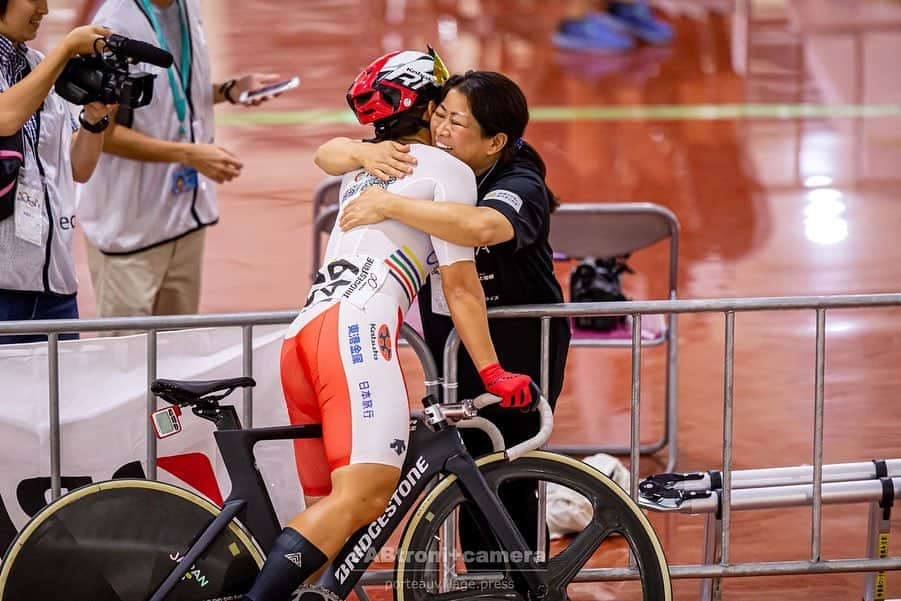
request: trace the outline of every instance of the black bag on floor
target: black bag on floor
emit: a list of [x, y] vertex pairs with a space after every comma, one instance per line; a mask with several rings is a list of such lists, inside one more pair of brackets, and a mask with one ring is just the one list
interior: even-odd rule
[[[622, 292], [620, 276], [623, 272], [634, 273], [625, 262], [626, 256], [595, 259], [591, 257], [585, 258], [573, 269], [570, 275], [570, 297], [572, 302], [623, 301], [629, 300]], [[625, 323], [626, 316], [596, 316], [574, 317], [575, 328], [598, 331], [610, 331]]]

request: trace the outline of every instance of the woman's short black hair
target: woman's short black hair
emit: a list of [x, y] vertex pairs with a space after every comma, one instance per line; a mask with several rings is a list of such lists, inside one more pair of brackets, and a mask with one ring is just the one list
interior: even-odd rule
[[[511, 161], [515, 158], [527, 160], [535, 165], [542, 177], [546, 177], [546, 167], [544, 161], [532, 146], [521, 140], [529, 120], [528, 105], [524, 94], [516, 83], [500, 73], [488, 71], [469, 71], [464, 74], [451, 76], [442, 88], [441, 102], [450, 90], [456, 90], [466, 97], [474, 118], [482, 129], [483, 137], [489, 137], [501, 133], [506, 134], [507, 140], [499, 160], [502, 164]], [[552, 211], [559, 205], [556, 198], [545, 182]]]
[[6, 17], [5, 16], [5, 14], [8, 7], [8, 0], [0, 0], [0, 18]]

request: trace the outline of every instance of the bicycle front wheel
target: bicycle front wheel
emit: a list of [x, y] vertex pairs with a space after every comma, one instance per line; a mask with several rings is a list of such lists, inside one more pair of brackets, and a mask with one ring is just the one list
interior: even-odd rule
[[[659, 540], [643, 512], [618, 485], [594, 468], [574, 459], [553, 453], [537, 451], [511, 462], [498, 453], [481, 458], [477, 462], [495, 495], [506, 484], [518, 481], [528, 481], [552, 483], [570, 489], [586, 498], [592, 509], [592, 516], [586, 528], [569, 539], [553, 543], [550, 556], [538, 565], [549, 588], [548, 601], [560, 601], [580, 596], [573, 582], [579, 571], [591, 561], [591, 567], [627, 568], [629, 554], [633, 557], [640, 578], [638, 582], [604, 583], [617, 599], [640, 599], [644, 601], [670, 601], [672, 597], [668, 568]], [[402, 537], [395, 565], [395, 601], [436, 601], [491, 598], [512, 600], [525, 598], [516, 588], [507, 562], [503, 572], [487, 578], [483, 575], [470, 578], [460, 573], [469, 550], [461, 553], [454, 536], [442, 527], [446, 522], [454, 530], [458, 512], [469, 504], [456, 477], [451, 476], [442, 480], [424, 500], [410, 520]]]
[[[219, 513], [219, 508], [195, 494], [161, 482], [122, 479], [93, 484], [75, 490], [42, 509], [18, 535], [9, 548], [0, 567], [0, 601], [59, 601], [77, 599], [96, 601], [147, 601], [200, 534]], [[210, 599], [239, 599], [251, 586], [263, 562], [262, 553], [241, 524], [233, 520], [202, 555], [168, 597], [167, 601], [198, 601]]]

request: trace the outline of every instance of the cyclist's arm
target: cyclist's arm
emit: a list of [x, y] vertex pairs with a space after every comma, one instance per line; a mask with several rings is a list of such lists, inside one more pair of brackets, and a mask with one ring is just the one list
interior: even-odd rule
[[439, 267], [443, 289], [454, 325], [475, 366], [479, 370], [498, 362], [496, 354], [489, 334], [485, 298], [473, 260], [466, 260]]

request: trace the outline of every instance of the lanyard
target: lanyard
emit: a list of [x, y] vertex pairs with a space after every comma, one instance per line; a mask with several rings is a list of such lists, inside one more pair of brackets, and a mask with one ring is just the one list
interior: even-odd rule
[[[181, 30], [181, 53], [178, 72], [182, 79], [177, 81], [174, 64], [167, 71], [170, 85], [178, 118], [181, 124], [181, 133], [184, 133], [184, 123], [187, 112], [186, 90], [188, 89], [190, 78], [191, 56], [190, 40], [186, 15], [181, 5], [181, 0], [175, 0], [178, 7]], [[149, 0], [140, 0], [154, 30], [161, 48], [167, 51], [170, 50]]]

